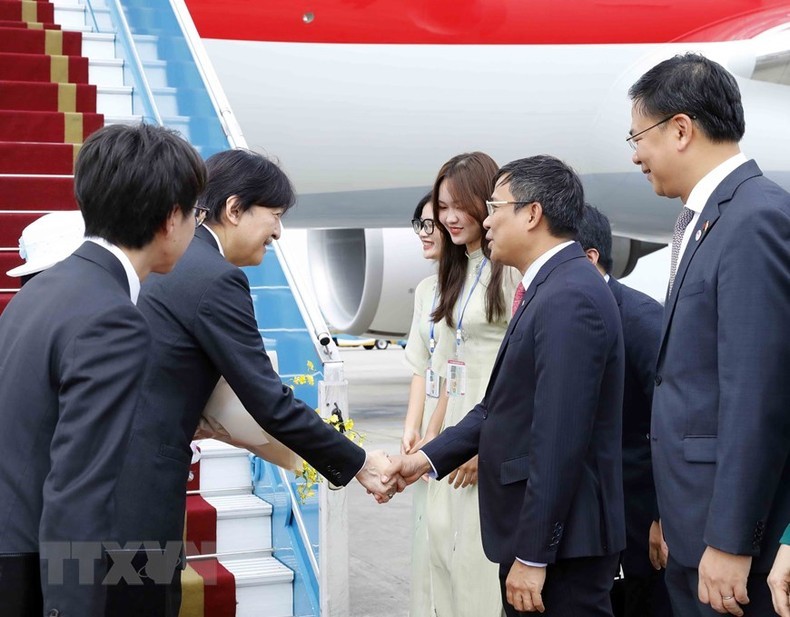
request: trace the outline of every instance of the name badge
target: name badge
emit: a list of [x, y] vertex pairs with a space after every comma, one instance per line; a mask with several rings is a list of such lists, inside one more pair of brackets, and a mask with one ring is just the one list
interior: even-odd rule
[[465, 362], [455, 359], [448, 361], [447, 368], [446, 391], [449, 396], [454, 397], [464, 396], [466, 388], [466, 367]]
[[440, 394], [440, 378], [436, 371], [430, 367], [426, 369], [425, 378], [425, 392], [427, 397], [434, 398], [438, 398]]

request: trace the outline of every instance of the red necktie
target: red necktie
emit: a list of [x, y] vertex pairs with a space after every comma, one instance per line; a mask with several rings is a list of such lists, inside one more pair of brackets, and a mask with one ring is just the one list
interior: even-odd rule
[[520, 282], [517, 287], [515, 293], [512, 306], [512, 315], [516, 315], [515, 314], [519, 307], [526, 291], [522, 283]]

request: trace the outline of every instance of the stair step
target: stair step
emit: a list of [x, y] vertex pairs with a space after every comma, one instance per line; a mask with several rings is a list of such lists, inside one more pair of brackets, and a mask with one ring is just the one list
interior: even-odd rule
[[117, 116], [133, 116], [133, 102], [132, 98], [133, 90], [132, 86], [104, 86], [97, 89], [97, 108], [98, 112], [106, 115]]
[[244, 551], [262, 551], [271, 552], [272, 545], [270, 516], [272, 512], [271, 505], [250, 493], [237, 495], [204, 497], [205, 501], [215, 508], [217, 517], [216, 540], [216, 551], [219, 555]]
[[0, 176], [0, 210], [28, 210], [32, 211], [73, 210], [78, 209], [74, 195], [73, 180], [71, 176], [44, 177], [33, 175], [29, 176]]
[[236, 583], [236, 596], [237, 604], [236, 617], [288, 617], [293, 615], [293, 572], [284, 566], [274, 558], [268, 558], [233, 560], [220, 559], [223, 566], [234, 575]]
[[116, 59], [116, 34], [110, 33], [84, 32], [82, 36], [82, 55], [94, 59]]
[[54, 7], [54, 21], [60, 24], [65, 29], [71, 29], [78, 28], [83, 26], [94, 27], [94, 17], [100, 31], [106, 31], [113, 27], [110, 11], [105, 8], [94, 7], [92, 12], [87, 10], [86, 6], [76, 3], [58, 2]]
[[245, 451], [216, 440], [207, 439], [198, 442], [201, 453], [199, 479], [199, 488], [200, 492], [226, 489], [234, 489], [251, 486], [251, 468], [249, 458], [249, 454]]
[[100, 86], [120, 87], [126, 85], [124, 82], [124, 61], [120, 59], [89, 59], [88, 74], [90, 83]]

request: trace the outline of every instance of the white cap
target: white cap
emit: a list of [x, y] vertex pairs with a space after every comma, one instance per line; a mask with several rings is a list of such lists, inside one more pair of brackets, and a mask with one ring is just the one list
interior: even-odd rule
[[19, 253], [21, 258], [25, 259], [26, 263], [8, 271], [7, 275], [11, 277], [21, 277], [47, 269], [66, 258], [81, 245], [84, 239], [85, 227], [81, 210], [55, 212], [44, 215], [25, 227], [19, 240]]

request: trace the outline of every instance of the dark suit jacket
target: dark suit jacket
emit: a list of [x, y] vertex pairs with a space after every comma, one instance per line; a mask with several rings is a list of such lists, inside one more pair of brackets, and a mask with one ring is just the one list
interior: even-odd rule
[[649, 296], [622, 284], [611, 276], [608, 283], [617, 303], [622, 321], [625, 356], [625, 372], [622, 416], [623, 474], [626, 534], [627, 542], [621, 558], [623, 570], [626, 576], [649, 576], [653, 570], [648, 557], [648, 540], [651, 523], [657, 516], [657, 509], [653, 477], [649, 437], [654, 380], [663, 312], [661, 304]]
[[283, 385], [266, 355], [253, 310], [248, 280], [241, 270], [225, 260], [208, 230], [199, 227], [189, 247], [172, 272], [164, 276], [151, 275], [142, 287], [139, 308], [150, 322], [153, 340], [142, 405], [135, 420], [130, 451], [121, 480], [123, 503], [120, 524], [125, 540], [181, 541], [183, 530], [186, 486], [191, 455], [189, 446], [206, 403], [222, 374], [259, 425], [299, 454], [336, 485], [346, 485], [362, 467], [366, 452], [323, 422], [317, 413], [294, 397], [291, 389]]
[[790, 403], [790, 340], [787, 326], [790, 306], [790, 195], [765, 177], [751, 160], [734, 170], [715, 190], [705, 206], [679, 264], [673, 289], [666, 306], [656, 375], [651, 436], [655, 479], [662, 524], [671, 555], [683, 566], [696, 568], [706, 545], [731, 553], [755, 556], [753, 571], [768, 572], [782, 531], [790, 518]]
[[93, 570], [93, 584], [77, 584], [76, 564], [67, 564], [64, 586], [57, 584], [58, 564], [54, 564], [50, 575], [48, 556], [57, 561], [71, 553], [91, 554], [98, 546], [63, 544], [71, 542], [100, 542], [117, 540], [117, 481], [126, 449], [150, 343], [148, 325], [130, 300], [128, 282], [122, 264], [108, 250], [87, 241], [72, 256], [26, 283], [0, 317], [0, 445], [0, 553], [40, 553], [45, 614], [55, 608], [65, 615], [104, 615], [105, 588], [99, 583], [107, 572], [104, 561]]
[[553, 563], [558, 559], [613, 554], [625, 547], [621, 451], [621, 419], [624, 360], [621, 325], [616, 305], [602, 277], [588, 261], [576, 242], [553, 256], [538, 272], [510, 324], [501, 346], [484, 399], [459, 423], [422, 448], [442, 477], [479, 452], [479, 496], [483, 546], [488, 559], [505, 565], [517, 557], [534, 562]]

